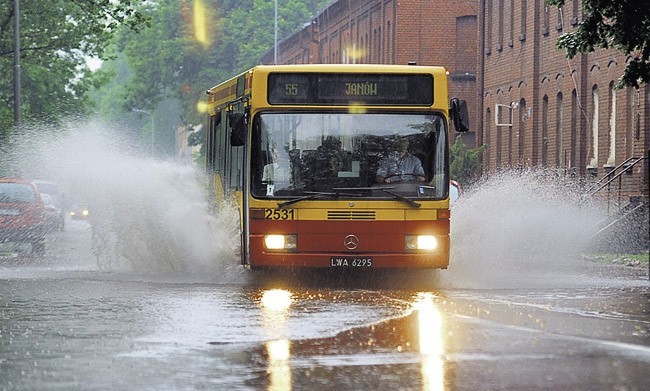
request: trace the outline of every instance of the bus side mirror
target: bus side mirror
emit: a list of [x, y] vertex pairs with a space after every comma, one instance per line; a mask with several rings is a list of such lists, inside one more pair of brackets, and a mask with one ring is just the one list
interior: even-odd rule
[[231, 129], [231, 133], [230, 142], [231, 146], [242, 146], [245, 144], [246, 134], [246, 117], [244, 113], [240, 113], [230, 112], [228, 115], [228, 125]]
[[457, 132], [465, 132], [469, 131], [469, 117], [468, 113], [467, 104], [465, 100], [461, 100], [457, 98], [452, 98], [450, 104], [450, 114], [455, 128]]

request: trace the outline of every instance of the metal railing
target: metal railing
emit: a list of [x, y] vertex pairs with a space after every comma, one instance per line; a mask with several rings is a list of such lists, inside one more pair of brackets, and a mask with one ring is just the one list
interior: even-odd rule
[[618, 199], [618, 207], [620, 212], [622, 205], [622, 188], [623, 190], [622, 182], [623, 174], [632, 172], [633, 167], [640, 162], [649, 158], [647, 157], [634, 157], [634, 156], [627, 159], [619, 165], [615, 167], [585, 191], [584, 196], [587, 197], [591, 197], [600, 191], [606, 188], [607, 192], [607, 211], [610, 212], [611, 196], [611, 184], [618, 179], [617, 195]]

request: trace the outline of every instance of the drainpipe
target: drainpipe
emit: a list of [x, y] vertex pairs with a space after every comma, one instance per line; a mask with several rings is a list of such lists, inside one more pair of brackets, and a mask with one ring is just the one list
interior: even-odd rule
[[[476, 117], [477, 119], [477, 131], [478, 135], [477, 146], [480, 146], [484, 144], [484, 128], [483, 124], [484, 116], [484, 96], [485, 84], [484, 80], [485, 76], [485, 14], [486, 0], [481, 0], [479, 13], [480, 17], [479, 28], [479, 60], [478, 85], [478, 103], [477, 108], [478, 112]], [[482, 154], [482, 160], [485, 160], [485, 154]], [[481, 172], [483, 170], [484, 163], [481, 168]], [[486, 174], [483, 171], [482, 174]]]

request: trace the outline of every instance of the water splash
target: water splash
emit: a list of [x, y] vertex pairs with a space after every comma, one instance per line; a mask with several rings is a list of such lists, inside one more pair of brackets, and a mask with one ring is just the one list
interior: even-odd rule
[[96, 121], [72, 121], [56, 131], [39, 128], [27, 129], [17, 137], [13, 162], [22, 176], [52, 180], [58, 183], [74, 203], [88, 207], [91, 212], [90, 222], [93, 246], [98, 268], [102, 270], [148, 274], [181, 274], [213, 277], [240, 268], [234, 256], [234, 242], [237, 220], [233, 216], [235, 212], [226, 206], [211, 206], [206, 197], [205, 180], [197, 170], [191, 166], [144, 157], [122, 133]]
[[451, 239], [452, 243], [449, 269], [438, 274], [441, 285], [474, 288], [493, 288], [525, 286], [546, 286], [570, 279], [572, 275], [581, 265], [580, 254], [588, 246], [591, 230], [603, 216], [599, 208], [582, 200], [578, 188], [573, 180], [552, 175], [542, 171], [530, 171], [504, 172], [490, 177], [462, 196], [452, 210], [451, 229]]

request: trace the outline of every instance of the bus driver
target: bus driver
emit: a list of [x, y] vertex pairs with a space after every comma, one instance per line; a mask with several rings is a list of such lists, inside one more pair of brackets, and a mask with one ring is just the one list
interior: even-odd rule
[[382, 159], [376, 173], [376, 183], [389, 183], [406, 181], [411, 180], [416, 180], [421, 182], [425, 181], [425, 174], [420, 159], [412, 155], [408, 152], [409, 140], [402, 137], [397, 144], [397, 151], [393, 152], [386, 157]]

